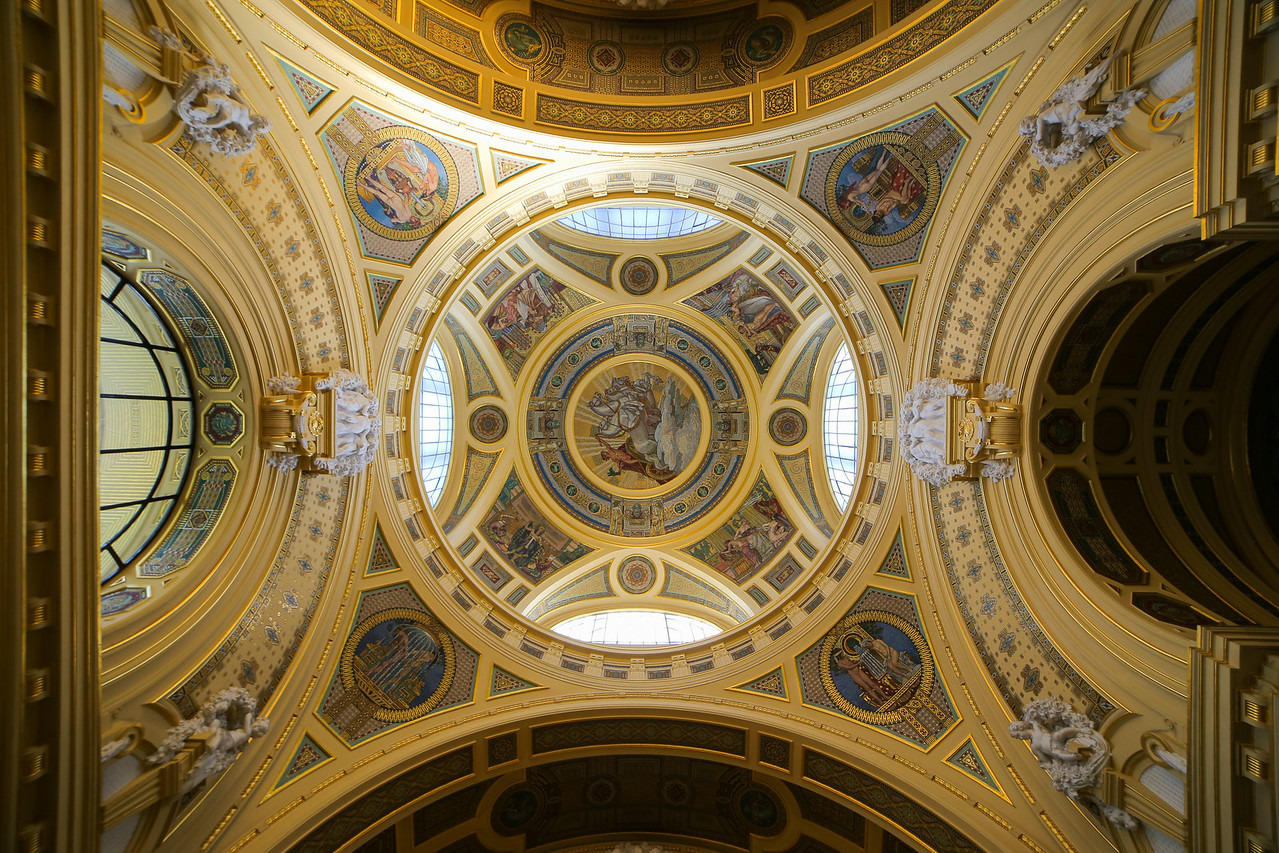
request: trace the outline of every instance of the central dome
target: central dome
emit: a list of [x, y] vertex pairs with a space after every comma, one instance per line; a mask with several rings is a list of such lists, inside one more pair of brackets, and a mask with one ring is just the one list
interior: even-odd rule
[[[454, 422], [471, 428], [457, 433], [447, 483], [437, 507], [448, 543], [473, 573], [477, 591], [547, 627], [588, 624], [577, 617], [614, 614], [577, 637], [622, 636], [613, 628], [647, 619], [666, 626], [700, 620], [722, 631], [774, 607], [799, 588], [831, 538], [848, 496], [833, 492], [820, 418], [832, 367], [846, 342], [805, 268], [767, 235], [726, 220], [641, 243], [579, 228], [582, 222], [609, 222], [611, 207], [583, 207], [560, 221], [529, 228], [479, 259], [432, 346], [442, 345], [455, 394]], [[687, 223], [711, 218], [701, 210], [638, 204], [656, 220]], [[669, 636], [674, 643], [704, 636], [681, 628], [643, 636]]]

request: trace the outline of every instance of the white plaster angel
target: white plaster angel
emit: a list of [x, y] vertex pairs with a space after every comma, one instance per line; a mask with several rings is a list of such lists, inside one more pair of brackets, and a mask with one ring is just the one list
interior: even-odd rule
[[1110, 760], [1111, 750], [1105, 738], [1096, 730], [1093, 722], [1085, 715], [1074, 711], [1069, 704], [1059, 699], [1046, 698], [1032, 701], [1024, 707], [1021, 720], [1012, 722], [1009, 727], [1010, 734], [1019, 739], [1027, 741], [1041, 768], [1049, 773], [1055, 788], [1073, 799], [1092, 801], [1111, 823], [1132, 830], [1137, 824], [1129, 813], [1100, 799], [1086, 790], [1100, 784], [1103, 770]]
[[335, 440], [335, 458], [316, 457], [316, 465], [334, 474], [347, 476], [359, 473], [365, 469], [375, 456], [381, 424], [378, 403], [373, 393], [363, 378], [348, 370], [338, 369], [315, 384], [317, 390], [332, 389], [334, 395], [336, 422], [333, 427]]
[[187, 71], [174, 103], [174, 110], [186, 125], [191, 136], [196, 140], [208, 143], [213, 150], [226, 156], [239, 156], [253, 151], [259, 135], [269, 132], [270, 124], [263, 116], [253, 113], [240, 88], [232, 80], [228, 66], [206, 55], [200, 58], [201, 65]]
[[927, 378], [919, 381], [908, 391], [903, 399], [898, 422], [898, 435], [902, 454], [914, 473], [926, 482], [936, 486], [943, 486], [965, 471], [966, 466], [962, 464], [947, 464], [945, 460], [945, 412], [948, 398], [952, 396], [967, 396], [967, 390], [952, 381], [939, 378]]
[[265, 735], [269, 726], [268, 719], [256, 717], [256, 700], [244, 688], [233, 687], [225, 689], [203, 704], [197, 715], [178, 724], [170, 729], [167, 737], [147, 760], [151, 765], [159, 765], [171, 760], [183, 749], [188, 739], [197, 734], [206, 734], [205, 749], [183, 781], [180, 791], [183, 795], [193, 790], [209, 778], [228, 769], [251, 738]]
[[1138, 88], [1123, 91], [1108, 105], [1106, 114], [1086, 119], [1085, 105], [1108, 77], [1111, 64], [1122, 53], [1116, 52], [1085, 73], [1067, 80], [1041, 105], [1037, 114], [1024, 118], [1019, 126], [1019, 133], [1031, 143], [1030, 150], [1043, 165], [1054, 168], [1077, 160], [1082, 156], [1087, 145], [1121, 123], [1129, 111], [1146, 93]]

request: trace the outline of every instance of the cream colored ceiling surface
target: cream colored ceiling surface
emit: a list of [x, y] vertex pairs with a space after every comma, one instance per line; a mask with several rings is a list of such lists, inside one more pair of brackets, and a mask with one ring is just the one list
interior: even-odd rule
[[[1116, 833], [1054, 788], [1006, 725], [1034, 697], [1061, 696], [1100, 725], [1127, 755], [1139, 751], [1141, 734], [1184, 715], [1184, 633], [1116, 608], [1114, 593], [1023, 519], [1040, 486], [1027, 478], [929, 488], [912, 477], [894, 444], [903, 393], [925, 375], [1006, 381], [1029, 393], [1056, 323], [1119, 259], [1188, 230], [1189, 150], [1131, 120], [1074, 164], [1049, 173], [1028, 155], [1015, 124], [1098, 51], [1124, 42], [1146, 12], [1060, 3], [771, 5], [748, 20], [785, 20], [781, 61], [697, 84], [750, 105], [742, 122], [704, 125], [690, 138], [545, 116], [573, 85], [599, 110], [705, 110], [689, 90], [642, 94], [638, 77], [610, 76], [599, 43], [616, 44], [633, 63], [664, 58], [594, 6], [211, 2], [171, 4], [172, 23], [220, 58], [274, 128], [245, 159], [223, 160], [172, 127], [110, 118], [104, 158], [128, 178], [109, 186], [108, 210], [132, 210], [146, 193], [185, 197], [251, 284], [232, 297], [236, 325], [272, 355], [262, 374], [346, 365], [367, 378], [384, 406], [381, 454], [362, 478], [269, 473], [254, 493], [281, 518], [253, 540], [227, 546], [233, 573], [210, 581], [186, 606], [135, 612], [110, 656], [110, 705], [156, 729], [233, 683], [251, 690], [272, 722], [227, 773], [151, 831], [163, 850], [351, 850], [398, 822], [404, 849], [577, 849], [573, 835], [547, 817], [548, 786], [585, 772], [615, 781], [591, 790], [610, 809], [627, 762], [662, 755], [670, 776], [724, 780], [722, 826], [696, 838], [718, 850], [893, 849], [891, 836], [933, 850], [1101, 850]], [[721, 634], [679, 647], [618, 648], [577, 642], [549, 630], [564, 618], [609, 609], [661, 609], [708, 619]], [[859, 376], [858, 473], [843, 511], [825, 474], [823, 403], [830, 366], [846, 346]], [[557, 220], [605, 206], [658, 206], [711, 214], [724, 224], [688, 236], [634, 242], [582, 234]], [[423, 487], [418, 449], [420, 374], [438, 344], [452, 391], [452, 456], [438, 502]], [[544, 47], [596, 65], [592, 72], [515, 63], [506, 34], [523, 21]], [[418, 838], [414, 811], [440, 802], [469, 804], [454, 824]], [[670, 6], [702, 58], [729, 35], [703, 32], [692, 8]], [[845, 48], [832, 31], [869, 10], [876, 36]], [[793, 108], [769, 125], [769, 91], [789, 86]], [[783, 828], [762, 816], [779, 803], [794, 819]], [[520, 111], [502, 109], [508, 88], [522, 90]], [[849, 825], [820, 818], [835, 803]]]

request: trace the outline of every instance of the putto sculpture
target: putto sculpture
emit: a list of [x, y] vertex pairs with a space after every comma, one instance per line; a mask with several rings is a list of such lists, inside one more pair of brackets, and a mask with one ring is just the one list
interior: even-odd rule
[[903, 398], [898, 421], [898, 438], [902, 454], [915, 474], [930, 485], [941, 486], [957, 478], [971, 479], [981, 475], [996, 482], [1014, 474], [1014, 460], [1020, 450], [1021, 408], [1010, 401], [1016, 391], [1001, 383], [990, 383], [979, 393], [979, 383], [972, 381], [956, 381], [940, 378], [925, 378], [916, 383]]
[[1086, 146], [1120, 124], [1131, 109], [1145, 94], [1144, 90], [1136, 88], [1123, 91], [1108, 105], [1105, 113], [1091, 118], [1087, 117], [1086, 104], [1097, 92], [1103, 82], [1108, 78], [1111, 64], [1120, 54], [1114, 53], [1087, 72], [1067, 80], [1041, 105], [1037, 114], [1024, 118], [1019, 126], [1019, 133], [1031, 142], [1030, 150], [1044, 166], [1054, 168], [1078, 160], [1083, 154]]
[[251, 738], [264, 735], [269, 727], [268, 719], [256, 717], [256, 700], [244, 688], [234, 687], [225, 689], [203, 704], [197, 715], [171, 728], [166, 738], [147, 760], [151, 765], [162, 765], [172, 760], [194, 740], [201, 740], [204, 748], [185, 775], [180, 790], [182, 794], [193, 790], [209, 778], [226, 770], [235, 760]]
[[326, 472], [344, 476], [356, 475], [366, 468], [376, 454], [381, 421], [377, 399], [363, 378], [348, 370], [340, 369], [327, 374], [282, 375], [268, 380], [267, 387], [271, 394], [261, 399], [262, 448], [273, 452], [267, 462], [282, 471], [291, 471], [303, 461], [305, 470]]
[[249, 153], [256, 145], [258, 136], [269, 132], [271, 124], [262, 116], [252, 112], [239, 86], [232, 80], [228, 66], [206, 55], [200, 58], [200, 63], [197, 67], [187, 70], [174, 103], [174, 110], [186, 125], [189, 133], [195, 140], [208, 143], [213, 150], [226, 156], [239, 156]]
[[1110, 746], [1088, 717], [1073, 710], [1070, 705], [1060, 699], [1046, 698], [1032, 701], [1024, 707], [1021, 719], [1010, 724], [1009, 731], [1016, 738], [1027, 741], [1041, 768], [1048, 772], [1056, 789], [1073, 799], [1093, 803], [1112, 824], [1127, 829], [1137, 828], [1136, 820], [1126, 811], [1103, 801], [1087, 790], [1100, 784], [1102, 773], [1110, 758]]

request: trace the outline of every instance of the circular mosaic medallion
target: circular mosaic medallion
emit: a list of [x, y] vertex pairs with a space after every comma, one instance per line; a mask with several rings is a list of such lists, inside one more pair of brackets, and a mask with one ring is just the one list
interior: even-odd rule
[[587, 49], [587, 60], [592, 70], [601, 75], [612, 75], [621, 71], [625, 63], [625, 55], [620, 45], [612, 41], [599, 41], [590, 45]]
[[355, 627], [344, 647], [339, 669], [345, 691], [362, 693], [374, 708], [373, 717], [384, 722], [406, 722], [425, 714], [441, 702], [452, 683], [455, 665], [455, 657], [451, 639], [432, 617], [417, 610], [396, 608], [379, 612]]
[[514, 835], [522, 833], [541, 808], [541, 800], [537, 793], [529, 788], [521, 785], [513, 788], [504, 793], [497, 802], [493, 810], [491, 819], [494, 830], [503, 835]]
[[203, 419], [203, 432], [212, 444], [218, 446], [228, 446], [237, 442], [244, 433], [244, 415], [237, 406], [228, 402], [213, 403], [205, 412]]
[[648, 313], [598, 319], [572, 333], [544, 363], [529, 392], [526, 440], [532, 469], [543, 491], [575, 521], [602, 532], [624, 537], [665, 536], [695, 523], [720, 500], [744, 468], [750, 444], [747, 393], [723, 353], [700, 332], [676, 320]]
[[601, 486], [612, 491], [645, 491], [677, 483], [693, 471], [703, 455], [707, 413], [704, 401], [693, 390], [690, 377], [670, 363], [647, 359], [612, 361], [590, 375], [580, 385], [572, 415], [570, 446], [588, 474]]
[[781, 806], [769, 792], [760, 787], [749, 787], [737, 797], [738, 809], [744, 821], [755, 832], [766, 835], [772, 835], [781, 831], [785, 824], [785, 815]]
[[847, 617], [828, 634], [822, 645], [821, 678], [828, 695], [838, 708], [849, 716], [869, 725], [884, 726], [891, 725], [909, 717], [914, 707], [930, 694], [936, 675], [931, 651], [917, 628], [895, 614], [883, 611], [861, 611]]
[[650, 292], [656, 287], [658, 279], [658, 271], [656, 265], [646, 257], [636, 257], [628, 260], [621, 266], [620, 279], [624, 290], [631, 295], [644, 295]]
[[773, 22], [763, 23], [751, 31], [740, 44], [739, 53], [746, 63], [758, 67], [767, 66], [777, 61], [788, 47], [790, 26], [783, 20], [774, 18]]
[[428, 236], [453, 213], [458, 197], [458, 174], [453, 159], [437, 139], [425, 131], [402, 126], [391, 126], [367, 135], [358, 150], [346, 162], [343, 184], [347, 202], [361, 223], [380, 236], [397, 241], [415, 240]]
[[910, 136], [894, 131], [883, 131], [863, 138], [842, 151], [834, 158], [828, 175], [825, 196], [829, 213], [835, 223], [846, 235], [860, 243], [873, 246], [895, 245], [920, 231], [931, 218], [937, 206], [941, 183], [940, 171], [936, 159], [924, 159], [910, 143]]
[[528, 20], [519, 15], [498, 21], [498, 29], [501, 34], [500, 44], [504, 52], [517, 62], [524, 64], [533, 64], [543, 60], [545, 52], [545, 40], [540, 31]]
[[498, 441], [504, 437], [508, 428], [508, 421], [505, 412], [499, 407], [492, 405], [479, 406], [469, 417], [469, 427], [472, 434], [477, 440], [483, 443], [490, 444]]
[[639, 595], [646, 592], [652, 588], [656, 579], [656, 570], [652, 561], [645, 557], [636, 555], [625, 559], [618, 568], [618, 582], [626, 592]]
[[600, 776], [590, 781], [587, 786], [586, 793], [586, 801], [590, 807], [603, 807], [613, 804], [617, 795], [617, 784], [614, 778], [610, 776]]
[[692, 73], [697, 67], [699, 60], [699, 52], [696, 46], [690, 42], [675, 42], [666, 47], [662, 54], [661, 60], [664, 71], [670, 76], [679, 77]]
[[769, 423], [770, 435], [775, 442], [783, 446], [792, 446], [798, 443], [807, 435], [807, 422], [805, 416], [798, 410], [788, 407], [777, 410], [770, 418]]

